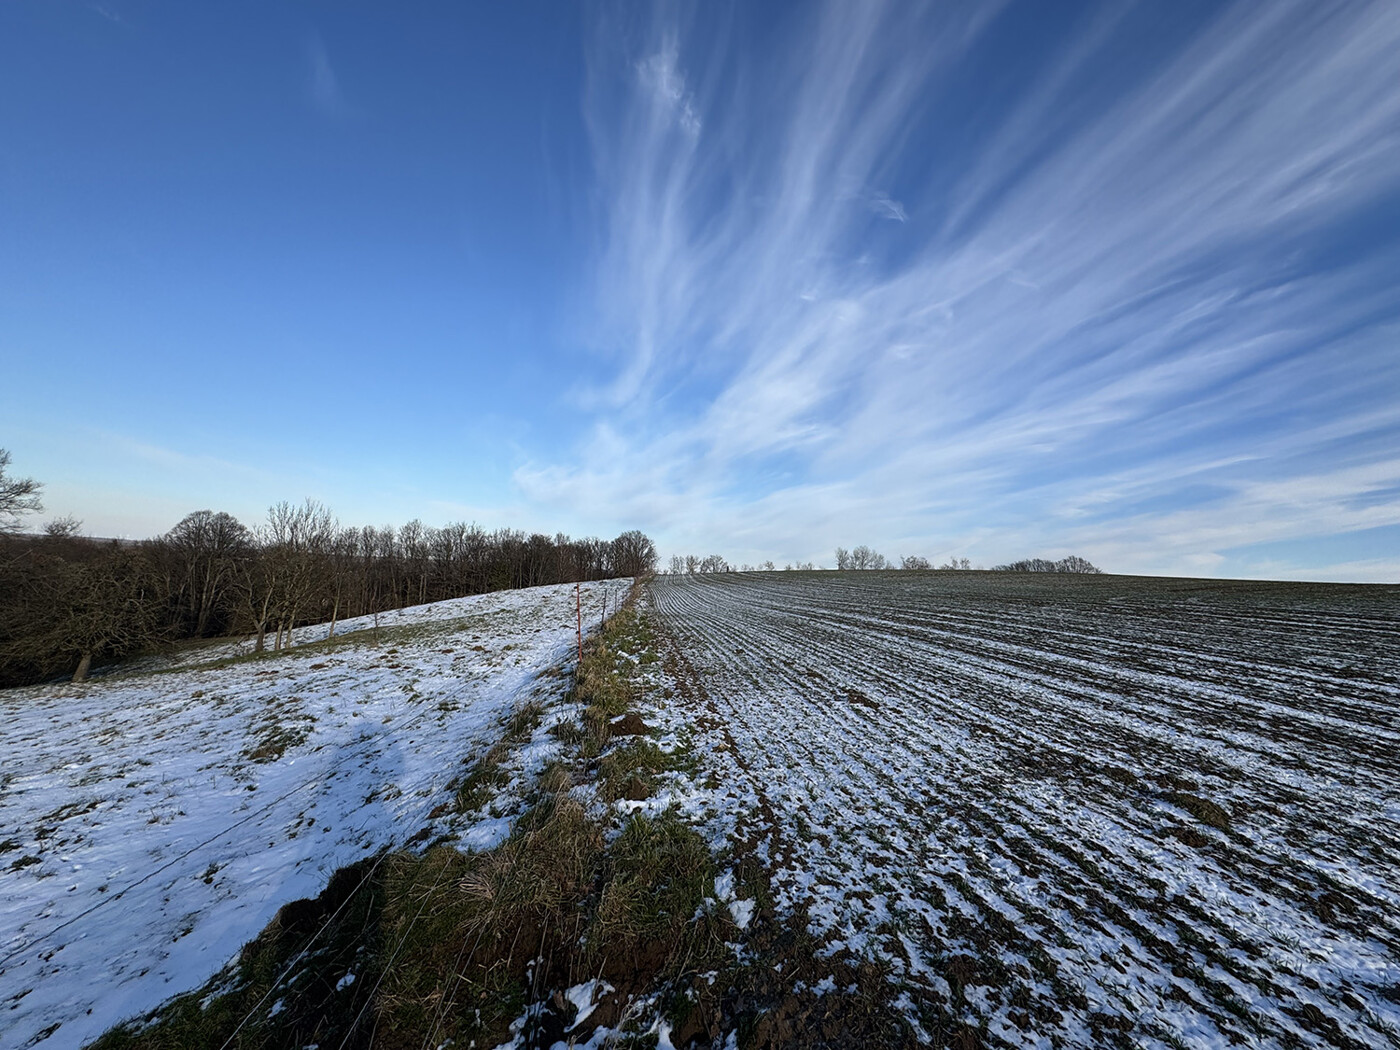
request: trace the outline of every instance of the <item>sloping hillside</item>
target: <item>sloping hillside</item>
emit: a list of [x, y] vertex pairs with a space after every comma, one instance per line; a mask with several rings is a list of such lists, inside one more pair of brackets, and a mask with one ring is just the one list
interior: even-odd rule
[[[873, 571], [657, 578], [590, 643], [575, 675], [573, 589], [545, 588], [418, 608], [327, 642], [316, 628], [284, 655], [202, 652], [203, 664], [6, 696], [1, 918], [14, 932], [0, 950], [0, 1045], [79, 1045], [123, 1020], [104, 1048], [247, 1045], [602, 1047], [1073, 1047], [1292, 1046], [1391, 1047], [1400, 1028], [1400, 928], [1397, 923], [1400, 665], [1394, 588]], [[621, 583], [583, 590], [588, 625], [621, 597]]]
[[[499, 736], [501, 723], [518, 704], [564, 692], [566, 679], [545, 672], [572, 661], [576, 627], [574, 587], [554, 586], [461, 599], [343, 623], [329, 642], [324, 627], [301, 628], [285, 654], [235, 655], [237, 647], [207, 650], [178, 668], [105, 678], [85, 686], [37, 687], [0, 693], [0, 1015], [3, 1046], [75, 1046], [216, 973], [288, 901], [318, 894], [334, 870], [430, 826], [463, 762]], [[453, 821], [462, 845], [492, 846], [509, 832], [507, 818], [487, 814], [439, 815], [430, 835]], [[583, 585], [584, 624], [597, 624], [606, 597], [615, 606], [626, 581]]]

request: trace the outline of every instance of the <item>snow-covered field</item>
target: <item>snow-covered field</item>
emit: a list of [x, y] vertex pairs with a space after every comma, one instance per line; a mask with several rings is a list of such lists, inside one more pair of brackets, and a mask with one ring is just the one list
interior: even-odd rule
[[[139, 1014], [212, 976], [289, 901], [321, 892], [331, 871], [422, 829], [463, 762], [499, 737], [501, 722], [518, 703], [562, 694], [568, 679], [540, 674], [571, 659], [576, 635], [573, 585], [476, 596], [382, 615], [376, 640], [372, 618], [343, 622], [336, 634], [357, 634], [324, 647], [325, 626], [299, 629], [289, 652], [257, 659], [228, 659], [244, 647], [224, 645], [190, 653], [170, 669], [107, 676], [83, 686], [34, 687], [0, 694], [0, 1047], [79, 1046], [124, 1018]], [[585, 628], [596, 623], [605, 599], [615, 607], [629, 580], [583, 585]], [[506, 833], [505, 822], [486, 821], [467, 837], [467, 845], [488, 846]]]
[[[655, 663], [625, 651], [646, 696], [640, 709], [665, 749], [685, 744], [702, 762], [696, 778], [665, 776], [655, 797], [616, 806], [657, 810], [674, 803], [706, 829], [717, 850], [765, 859], [780, 906], [805, 915], [829, 947], [887, 957], [912, 1022], [956, 1016], [1001, 1046], [1400, 1046], [1400, 589], [959, 573], [778, 573], [654, 580], [647, 600], [674, 645]], [[88, 683], [0, 692], [0, 1047], [76, 1046], [212, 976], [289, 901], [318, 894], [332, 870], [427, 828], [484, 849], [508, 833], [512, 784], [526, 785], [559, 746], [544, 726], [522, 747], [498, 801], [475, 812], [438, 815], [463, 764], [501, 737], [503, 720], [524, 701], [560, 698], [569, 679], [541, 672], [573, 662], [573, 588], [558, 587], [502, 593], [412, 609], [339, 627], [351, 636], [325, 646], [325, 626], [299, 631], [292, 651], [248, 660], [239, 645], [219, 645]], [[586, 628], [625, 591], [619, 581], [584, 587]]]
[[677, 695], [724, 784], [715, 813], [747, 813], [784, 905], [804, 908], [830, 944], [886, 955], [911, 993], [904, 1003], [914, 1018], [920, 998], [975, 1025], [994, 1046], [1400, 1046], [1400, 588], [953, 573], [779, 573], [655, 579], [648, 591], [693, 686]]

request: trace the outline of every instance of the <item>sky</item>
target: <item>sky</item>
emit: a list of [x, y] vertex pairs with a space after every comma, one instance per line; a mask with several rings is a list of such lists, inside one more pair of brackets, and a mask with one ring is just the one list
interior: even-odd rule
[[44, 481], [45, 519], [73, 514], [89, 535], [156, 536], [194, 509], [226, 510], [254, 524], [276, 500], [321, 499], [347, 524], [464, 521], [584, 536], [641, 528], [670, 553], [833, 565], [836, 545], [983, 564], [1077, 553], [1111, 572], [1400, 582], [1400, 6], [1387, 2], [1112, 3], [432, 4], [12, 0], [0, 6], [0, 440], [15, 474]]

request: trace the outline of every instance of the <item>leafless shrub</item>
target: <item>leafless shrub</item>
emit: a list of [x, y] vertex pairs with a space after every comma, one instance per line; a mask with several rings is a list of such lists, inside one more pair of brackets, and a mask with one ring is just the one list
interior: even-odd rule
[[1077, 556], [1069, 556], [1057, 561], [1037, 558], [1023, 560], [994, 567], [993, 571], [1092, 574], [1098, 574], [1103, 571], [1085, 559]]

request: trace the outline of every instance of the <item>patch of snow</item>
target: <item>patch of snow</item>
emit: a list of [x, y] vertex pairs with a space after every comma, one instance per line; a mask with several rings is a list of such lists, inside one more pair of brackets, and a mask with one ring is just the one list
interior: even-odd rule
[[714, 890], [716, 898], [722, 902], [727, 902], [733, 899], [734, 894], [735, 877], [733, 871], [725, 871], [714, 879]]
[[736, 926], [740, 929], [746, 929], [751, 921], [755, 905], [754, 900], [731, 900], [728, 905], [730, 913]]
[[573, 1031], [581, 1026], [596, 1009], [598, 1000], [614, 991], [614, 987], [598, 978], [567, 988], [563, 994], [565, 999], [574, 1005], [577, 1011], [575, 1019], [566, 1031]]
[[655, 1034], [657, 1038], [656, 1050], [677, 1050], [670, 1038], [673, 1028], [671, 1024], [662, 1018], [658, 1018], [649, 1034]]
[[[575, 643], [574, 587], [570, 585], [498, 592], [380, 615], [380, 642], [374, 645], [372, 616], [342, 622], [337, 635], [361, 632], [329, 649], [299, 647], [326, 637], [326, 626], [298, 628], [289, 651], [221, 666], [209, 663], [238, 651], [237, 645], [186, 653], [177, 667], [106, 675], [83, 686], [47, 685], [0, 692], [0, 827], [34, 863], [0, 866], [0, 998], [4, 1045], [78, 1046], [212, 977], [290, 901], [317, 895], [338, 867], [406, 840], [423, 827], [459, 834], [466, 847], [488, 849], [509, 834], [510, 816], [428, 818], [450, 795], [447, 786], [468, 759], [491, 746], [512, 709], [529, 701], [559, 699], [567, 680], [541, 673], [572, 661]], [[615, 604], [625, 581], [584, 584], [584, 605]]]

